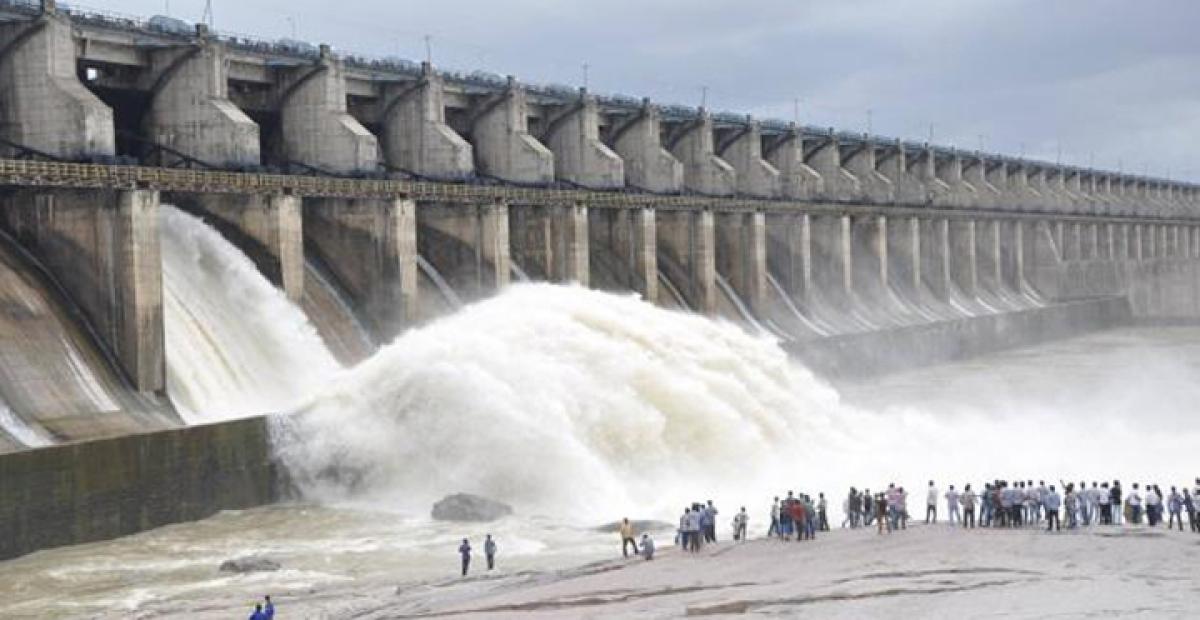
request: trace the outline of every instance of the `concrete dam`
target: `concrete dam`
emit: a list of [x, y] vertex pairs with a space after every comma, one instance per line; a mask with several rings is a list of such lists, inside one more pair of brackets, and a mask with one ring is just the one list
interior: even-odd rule
[[[136, 20], [20, 0], [0, 2], [0, 452], [186, 427], [190, 421], [171, 388], [169, 368], [185, 368], [203, 333], [173, 350], [166, 315], [193, 312], [206, 300], [196, 292], [183, 248], [215, 230], [295, 305], [341, 364], [354, 365], [403, 332], [523, 280], [633, 293], [659, 306], [732, 321], [781, 341], [789, 352], [832, 374], [949, 359], [1132, 321], [1185, 321], [1200, 316], [1200, 188], [1193, 184], [839, 131], [556, 86], [535, 86], [485, 73], [439, 73], [431, 64], [340, 56], [327, 46], [227, 36], [167, 19]], [[255, 325], [228, 339], [254, 339]]]

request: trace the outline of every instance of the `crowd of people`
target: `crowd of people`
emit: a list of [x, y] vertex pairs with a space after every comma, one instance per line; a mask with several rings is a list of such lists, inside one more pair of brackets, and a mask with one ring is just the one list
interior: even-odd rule
[[[938, 522], [938, 507], [944, 502], [948, 523], [970, 529], [977, 527], [1011, 528], [1045, 526], [1048, 531], [1061, 531], [1064, 520], [1067, 530], [1098, 525], [1145, 524], [1153, 528], [1163, 524], [1183, 530], [1183, 516], [1186, 512], [1191, 532], [1200, 533], [1197, 513], [1200, 509], [1200, 478], [1196, 478], [1194, 489], [1171, 487], [1165, 493], [1158, 484], [1132, 484], [1126, 493], [1120, 481], [1080, 483], [1059, 481], [1057, 485], [1043, 482], [995, 480], [985, 484], [978, 492], [968, 483], [960, 490], [951, 484], [943, 494], [931, 480], [926, 495], [925, 524]], [[843, 505], [846, 516], [842, 527], [876, 526], [879, 533], [905, 529], [909, 518], [907, 494], [904, 488], [891, 484], [886, 491], [872, 494], [868, 488], [860, 492], [852, 486]], [[777, 508], [772, 506], [773, 521]]]

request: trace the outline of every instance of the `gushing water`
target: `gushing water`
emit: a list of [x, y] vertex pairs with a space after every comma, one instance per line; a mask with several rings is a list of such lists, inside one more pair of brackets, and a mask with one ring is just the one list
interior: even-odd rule
[[342, 370], [302, 312], [258, 272], [257, 268], [244, 254], [198, 218], [166, 205], [160, 209], [164, 282], [164, 307], [168, 395], [188, 421], [194, 423], [290, 410], [304, 403], [318, 388]]
[[800, 441], [838, 400], [834, 392], [791, 363], [773, 341], [750, 335], [734, 325], [661, 309], [632, 296], [620, 296], [574, 287], [534, 284], [517, 286], [426, 327], [409, 332], [330, 385], [308, 408], [283, 422], [280, 446], [286, 462], [309, 493], [322, 497], [365, 496], [385, 501], [422, 502], [448, 492], [469, 491], [553, 512], [556, 506], [565, 512], [584, 497], [599, 499], [609, 508], [654, 505], [673, 485], [693, 491], [699, 479], [709, 489], [734, 489], [761, 481], [753, 472], [771, 471], [783, 449]]

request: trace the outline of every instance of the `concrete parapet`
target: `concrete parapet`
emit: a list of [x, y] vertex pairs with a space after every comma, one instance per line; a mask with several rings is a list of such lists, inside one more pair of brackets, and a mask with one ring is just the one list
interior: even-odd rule
[[418, 254], [428, 260], [460, 297], [469, 300], [485, 297], [508, 285], [512, 275], [509, 234], [509, 207], [502, 203], [480, 205], [434, 204], [420, 204], [417, 210], [418, 233]]
[[679, 290], [694, 311], [707, 315], [715, 314], [717, 307], [717, 291], [715, 257], [714, 217], [711, 211], [658, 211], [656, 229], [659, 267]]
[[656, 223], [655, 209], [643, 208], [639, 209], [592, 209], [588, 210], [589, 283], [594, 288], [637, 291], [647, 302], [656, 303], [659, 298]]
[[893, 182], [876, 169], [876, 145], [864, 134], [862, 143], [848, 151], [845, 147], [841, 151], [842, 167], [858, 179], [862, 199], [877, 203], [889, 203], [893, 201]]
[[159, 193], [151, 190], [94, 190], [42, 189], [13, 191], [0, 197], [0, 221], [6, 230], [43, 263], [80, 308], [103, 344], [112, 352], [134, 388], [145, 393], [164, 390], [165, 375], [162, 274], [158, 221]]
[[[251, 166], [261, 164], [259, 126], [229, 100], [224, 47], [202, 36], [193, 46], [160, 48], [149, 52], [150, 70], [146, 75], [151, 101], [145, 120], [145, 133], [154, 142], [206, 163], [224, 167]], [[165, 151], [159, 158], [160, 164], [169, 167], [182, 162], [180, 157]]]
[[555, 158], [552, 152], [530, 135], [528, 128], [528, 114], [525, 91], [511, 77], [505, 90], [489, 97], [480, 103], [471, 123], [471, 136], [474, 146], [477, 169], [483, 174], [515, 183], [542, 184], [554, 181]]
[[343, 63], [333, 57], [327, 46], [322, 46], [320, 58], [316, 64], [292, 71], [285, 82], [279, 97], [282, 135], [281, 140], [282, 154], [286, 160], [337, 173], [351, 173], [377, 170], [379, 162], [378, 140], [347, 111], [346, 88]]
[[672, 153], [684, 165], [684, 186], [689, 190], [708, 195], [726, 196], [735, 194], [737, 190], [737, 173], [731, 165], [715, 154], [712, 117], [705, 111], [701, 110], [698, 118], [684, 123], [674, 129], [667, 145]]
[[509, 235], [511, 260], [518, 265], [532, 278], [555, 282], [575, 282], [587, 287], [590, 280], [589, 257], [588, 208], [582, 205], [531, 206], [514, 205], [509, 207]]
[[440, 179], [458, 179], [469, 177], [474, 171], [474, 156], [472, 146], [445, 123], [444, 86], [441, 76], [427, 63], [423, 63], [421, 76], [415, 83], [405, 83], [385, 89], [381, 139], [384, 158], [389, 167], [424, 177]]
[[223, 510], [245, 509], [278, 501], [284, 493], [285, 477], [272, 457], [268, 420], [262, 417], [70, 444], [0, 455], [0, 542], [0, 561], [46, 548], [111, 539], [169, 524], [205, 518]]
[[610, 133], [610, 145], [624, 161], [626, 183], [633, 188], [659, 193], [673, 193], [682, 190], [684, 179], [684, 165], [664, 148], [661, 142], [661, 124], [658, 109], [645, 100], [640, 112], [631, 119], [615, 127]]
[[737, 192], [744, 195], [765, 198], [778, 197], [781, 193], [780, 171], [774, 166], [763, 158], [761, 127], [759, 123], [751, 120], [733, 136], [728, 137], [717, 153], [736, 170]]
[[764, 311], [767, 288], [767, 245], [764, 213], [749, 213], [733, 212], [717, 214], [715, 218], [715, 238], [716, 244], [715, 259], [717, 272], [721, 274], [753, 312], [758, 313]]
[[353, 306], [376, 342], [387, 342], [420, 319], [418, 301], [417, 211], [415, 202], [404, 199], [365, 199], [305, 198], [304, 203], [304, 240], [307, 248], [336, 279], [339, 287], [347, 293]]
[[171, 194], [168, 199], [175, 205], [204, 218], [247, 255], [265, 277], [285, 292], [289, 299], [297, 302], [303, 297], [304, 279], [304, 236], [300, 197], [281, 194]]
[[806, 164], [803, 140], [798, 129], [794, 125], [784, 134], [771, 138], [765, 148], [764, 155], [767, 159], [780, 173], [780, 191], [782, 196], [789, 199], [806, 200], [812, 199], [822, 194], [822, 176]]
[[590, 188], [619, 188], [625, 185], [624, 163], [620, 156], [601, 141], [599, 134], [599, 113], [595, 98], [581, 90], [579, 101], [569, 106], [549, 121], [545, 134], [545, 143], [554, 154], [554, 165], [557, 178], [578, 185]]
[[[112, 111], [79, 82], [76, 64], [76, 46], [68, 16], [57, 12], [52, 1], [41, 16], [32, 21], [13, 21], [0, 23], [0, 138], [59, 158], [80, 159], [96, 156], [112, 156], [115, 152], [115, 132]], [[18, 154], [12, 147], [0, 144], [0, 156], [12, 157]]]
[[824, 199], [835, 201], [851, 201], [859, 197], [861, 192], [859, 179], [842, 167], [841, 149], [835, 131], [831, 128], [825, 138], [813, 141], [812, 145], [805, 144], [805, 162], [822, 178], [821, 195]]

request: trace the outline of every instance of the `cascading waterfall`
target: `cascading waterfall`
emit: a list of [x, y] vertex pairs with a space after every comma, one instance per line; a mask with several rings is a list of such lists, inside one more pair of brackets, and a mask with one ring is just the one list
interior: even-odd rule
[[342, 370], [302, 312], [258, 272], [254, 264], [233, 245], [199, 219], [167, 205], [160, 209], [164, 282], [164, 308], [168, 395], [189, 423], [195, 423], [290, 410], [304, 403], [314, 391]]
[[11, 410], [4, 402], [0, 399], [0, 430], [25, 447], [31, 448], [52, 445], [54, 441], [41, 429], [31, 425]]

